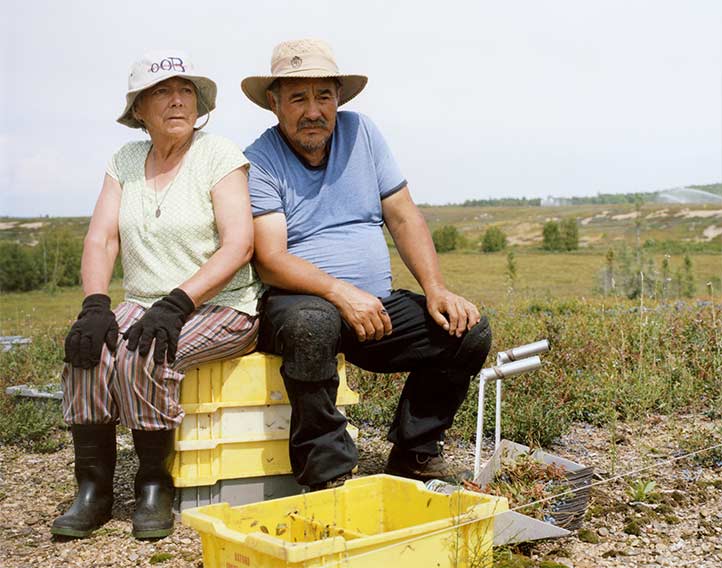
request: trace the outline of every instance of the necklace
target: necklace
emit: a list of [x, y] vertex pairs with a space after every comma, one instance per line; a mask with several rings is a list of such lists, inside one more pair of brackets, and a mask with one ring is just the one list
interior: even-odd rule
[[[156, 205], [155, 213], [155, 217], [159, 218], [161, 214], [161, 207], [168, 195], [182, 167], [185, 157], [185, 152], [172, 179], [167, 186], [159, 203], [158, 199], [157, 180], [159, 170], [153, 177], [154, 200]], [[153, 160], [153, 165], [156, 166], [156, 160], [152, 153], [153, 149], [152, 144], [149, 152]]]
[[155, 213], [155, 217], [159, 218], [161, 214], [161, 206], [167, 197], [172, 187], [174, 182], [177, 175], [177, 171], [176, 174], [168, 185], [159, 203], [158, 198], [158, 193], [156, 181], [157, 175], [153, 177], [154, 197], [156, 206]]

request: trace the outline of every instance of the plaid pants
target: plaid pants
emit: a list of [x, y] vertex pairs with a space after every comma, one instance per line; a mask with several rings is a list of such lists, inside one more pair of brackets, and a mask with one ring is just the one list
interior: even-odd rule
[[[145, 357], [140, 356], [138, 350], [129, 351], [125, 340], [120, 339], [115, 355], [104, 346], [100, 363], [94, 368], [84, 369], [65, 364], [62, 375], [64, 421], [69, 424], [121, 423], [131, 429], [150, 430], [165, 430], [177, 428], [183, 419], [184, 413], [179, 403], [180, 383], [184, 377], [184, 370], [207, 361], [240, 356], [249, 353], [255, 348], [258, 331], [258, 318], [225, 306], [203, 305], [194, 312], [183, 327], [179, 338], [176, 360], [172, 365], [156, 365], [152, 358], [152, 351]], [[146, 309], [135, 303], [123, 302], [114, 310], [121, 334], [125, 331], [145, 313]]]

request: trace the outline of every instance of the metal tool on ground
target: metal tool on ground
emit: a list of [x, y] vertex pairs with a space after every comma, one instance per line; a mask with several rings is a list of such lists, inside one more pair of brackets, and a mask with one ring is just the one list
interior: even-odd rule
[[32, 338], [19, 336], [0, 336], [0, 352], [5, 352], [9, 351], [18, 345], [26, 345], [32, 343]]
[[[495, 517], [494, 545], [500, 545], [539, 539], [565, 536], [580, 526], [589, 501], [591, 480], [593, 469], [541, 450], [532, 451], [529, 447], [506, 440], [501, 440], [501, 408], [503, 380], [536, 370], [541, 367], [540, 354], [549, 351], [549, 342], [545, 339], [497, 353], [496, 365], [482, 370], [479, 375], [479, 392], [474, 473], [474, 482], [483, 488], [493, 481], [505, 460], [513, 460], [521, 454], [527, 454], [534, 460], [544, 464], [553, 464], [563, 467], [566, 474], [565, 484], [574, 491], [554, 503], [552, 512], [542, 521], [514, 511], [505, 512]], [[489, 461], [481, 466], [481, 444], [483, 436], [483, 420], [485, 397], [485, 386], [487, 381], [496, 381], [495, 428], [495, 438], [494, 453]]]
[[496, 381], [495, 428], [495, 451], [499, 448], [501, 436], [501, 413], [502, 379], [512, 377], [541, 368], [541, 361], [538, 354], [549, 351], [549, 344], [546, 339], [497, 353], [497, 366], [482, 369], [479, 376], [479, 392], [476, 437], [474, 472], [475, 479], [479, 476], [481, 467], [481, 444], [483, 436], [483, 429], [485, 394], [485, 385], [487, 381]]
[[43, 388], [37, 388], [24, 384], [7, 387], [5, 390], [6, 394], [10, 396], [25, 397], [37, 399], [45, 399], [62, 400], [63, 393], [59, 384], [54, 384], [48, 385]]

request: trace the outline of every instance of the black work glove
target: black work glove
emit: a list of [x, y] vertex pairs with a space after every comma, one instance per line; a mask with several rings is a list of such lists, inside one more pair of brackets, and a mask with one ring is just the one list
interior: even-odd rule
[[115, 315], [110, 309], [111, 301], [109, 296], [102, 294], [92, 294], [85, 298], [82, 304], [82, 309], [65, 340], [65, 354], [64, 361], [75, 367], [89, 369], [96, 366], [100, 361], [103, 344], [107, 344], [108, 349], [114, 353], [116, 349], [119, 330]]
[[178, 340], [182, 327], [190, 315], [195, 309], [194, 303], [183, 290], [176, 288], [171, 291], [169, 295], [154, 303], [136, 323], [131, 326], [122, 336], [128, 340], [127, 348], [133, 352], [137, 347], [141, 356], [148, 355], [152, 343], [155, 338], [155, 346], [152, 360], [158, 365], [164, 364], [166, 357], [169, 365], [175, 362]]

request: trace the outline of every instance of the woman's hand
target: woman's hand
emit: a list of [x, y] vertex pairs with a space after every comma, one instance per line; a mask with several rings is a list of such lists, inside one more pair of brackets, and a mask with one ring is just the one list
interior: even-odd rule
[[104, 294], [91, 294], [84, 299], [82, 309], [65, 340], [65, 354], [64, 361], [75, 367], [89, 369], [99, 364], [104, 342], [112, 353], [116, 351], [119, 328], [114, 313], [110, 310], [111, 301], [110, 297]]
[[177, 287], [168, 295], [156, 302], [145, 312], [143, 316], [124, 333], [123, 337], [128, 340], [127, 350], [133, 351], [138, 347], [140, 355], [144, 357], [148, 355], [153, 340], [155, 340], [153, 359], [157, 365], [162, 365], [167, 360], [169, 365], [174, 363], [181, 329], [190, 315], [195, 309], [194, 301], [181, 289]]

